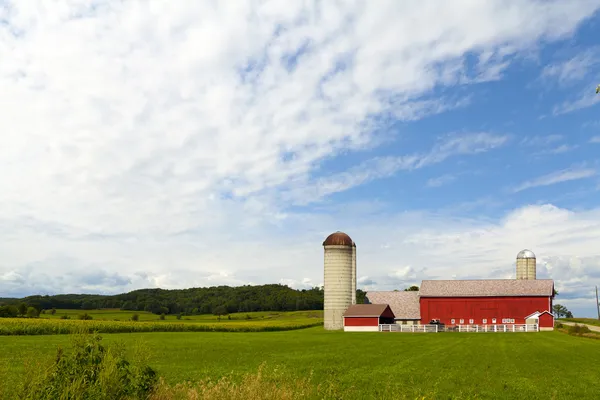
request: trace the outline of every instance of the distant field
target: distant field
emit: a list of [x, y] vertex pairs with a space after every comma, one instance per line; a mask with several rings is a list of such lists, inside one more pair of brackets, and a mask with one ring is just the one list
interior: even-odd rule
[[589, 325], [600, 326], [600, 320], [596, 319], [588, 318], [564, 318], [558, 321], [558, 322], [562, 321], [566, 321], [576, 323], [585, 324]]
[[[150, 364], [171, 383], [210, 377], [217, 378], [232, 372], [235, 376], [256, 370], [261, 363], [282, 368], [294, 377], [307, 377], [312, 370], [314, 383], [334, 382], [337, 398], [352, 399], [414, 399], [421, 395], [428, 399], [597, 399], [600, 388], [597, 366], [600, 362], [600, 342], [556, 332], [528, 333], [465, 333], [439, 334], [327, 332], [318, 327], [295, 331], [250, 333], [145, 333], [104, 335], [104, 343], [121, 342], [129, 348], [141, 342], [149, 349]], [[53, 357], [57, 345], [68, 345], [67, 335], [49, 336], [0, 336], [0, 371], [4, 371], [0, 384], [7, 392], [21, 376], [25, 358]]]
[[[86, 313], [91, 316], [96, 320], [123, 321], [131, 320], [134, 313], [138, 315], [140, 321], [160, 321], [160, 316], [149, 312], [141, 311], [122, 311], [118, 309], [84, 310], [73, 310], [57, 309], [56, 314], [52, 315], [47, 312], [44, 314], [40, 314], [39, 318], [54, 319], [59, 319], [66, 314], [72, 319], [76, 319], [78, 315]], [[260, 319], [295, 319], [303, 317], [318, 318], [323, 318], [323, 311], [317, 310], [313, 311], [277, 312], [263, 312], [233, 313], [225, 316], [221, 316], [220, 321], [245, 321], [249, 319], [255, 320]], [[165, 315], [165, 321], [180, 322], [204, 322], [208, 321], [213, 322], [220, 320], [217, 316], [210, 314], [197, 315], [183, 316], [178, 320], [175, 315]]]
[[[155, 315], [148, 313], [139, 313], [139, 321], [132, 321], [131, 317], [134, 313], [111, 310], [98, 310], [87, 313], [94, 319], [88, 320], [80, 320], [76, 317], [82, 313], [77, 310], [61, 310], [61, 313], [57, 312], [54, 316], [43, 314], [44, 318], [0, 318], [0, 335], [45, 335], [74, 333], [83, 330], [104, 333], [159, 332], [171, 332], [240, 331], [245, 332], [301, 329], [322, 324], [322, 311], [276, 312], [269, 312], [236, 314], [220, 319], [211, 315], [203, 315], [183, 318], [179, 320], [174, 317], [161, 320]], [[63, 315], [67, 315], [72, 319], [59, 319]]]

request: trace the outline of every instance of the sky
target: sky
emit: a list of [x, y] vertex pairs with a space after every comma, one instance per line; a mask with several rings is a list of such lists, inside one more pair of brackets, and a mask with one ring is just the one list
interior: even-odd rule
[[320, 286], [323, 281], [323, 239], [333, 231], [345, 231], [357, 243], [358, 287], [364, 290], [399, 290], [425, 279], [514, 278], [516, 254], [527, 247], [537, 255], [537, 278], [554, 278], [560, 302], [579, 316], [596, 316], [594, 286], [600, 284], [600, 96], [594, 93], [600, 81], [600, 0], [540, 1], [515, 0], [393, 1], [166, 1], [0, 0], [0, 297], [63, 293], [119, 293], [147, 287], [173, 288], [278, 283], [299, 289]]

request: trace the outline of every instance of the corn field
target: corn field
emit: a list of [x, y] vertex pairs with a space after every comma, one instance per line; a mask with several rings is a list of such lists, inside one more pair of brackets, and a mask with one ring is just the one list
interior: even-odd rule
[[23, 318], [1, 318], [0, 323], [0, 335], [4, 336], [11, 335], [46, 335], [80, 333], [84, 332], [113, 333], [156, 332], [250, 332], [295, 330], [322, 325], [322, 320], [309, 319], [293, 320], [248, 321], [232, 323], [223, 322], [219, 323], [188, 323], [121, 321], [38, 319]]

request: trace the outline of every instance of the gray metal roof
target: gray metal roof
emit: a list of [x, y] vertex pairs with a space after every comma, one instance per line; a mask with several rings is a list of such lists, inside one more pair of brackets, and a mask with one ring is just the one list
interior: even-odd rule
[[517, 258], [521, 258], [519, 259], [526, 258], [536, 258], [535, 254], [530, 250], [526, 249], [524, 249], [518, 253]]
[[389, 304], [390, 307], [394, 314], [396, 319], [405, 319], [412, 320], [421, 319], [420, 315], [419, 292], [415, 291], [370, 291], [365, 294], [370, 303], [377, 304]]
[[499, 296], [553, 296], [554, 281], [550, 279], [530, 280], [502, 279], [496, 280], [424, 280], [421, 285], [419, 293], [421, 297], [476, 297]]

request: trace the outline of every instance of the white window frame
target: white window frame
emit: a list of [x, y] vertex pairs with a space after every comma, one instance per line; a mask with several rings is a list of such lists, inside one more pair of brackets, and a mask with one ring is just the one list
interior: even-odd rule
[[492, 318], [492, 324], [496, 324], [497, 320], [496, 318]]
[[515, 323], [515, 319], [511, 319], [510, 322], [511, 323]]
[[455, 324], [455, 319], [451, 319], [451, 324]]
[[474, 324], [474, 319], [469, 319], [469, 324]]
[[464, 319], [460, 319], [459, 322], [460, 324], [464, 324]]
[[487, 319], [484, 318], [482, 321], [483, 324], [487, 324]]

